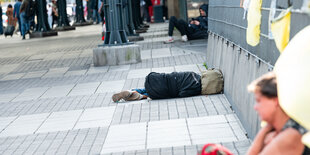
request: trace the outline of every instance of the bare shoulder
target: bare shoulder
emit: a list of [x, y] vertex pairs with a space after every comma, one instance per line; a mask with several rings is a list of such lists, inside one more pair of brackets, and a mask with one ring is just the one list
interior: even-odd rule
[[262, 154], [302, 154], [302, 153], [304, 149], [304, 145], [301, 140], [302, 136], [298, 131], [292, 128], [288, 128], [281, 132], [263, 149]]

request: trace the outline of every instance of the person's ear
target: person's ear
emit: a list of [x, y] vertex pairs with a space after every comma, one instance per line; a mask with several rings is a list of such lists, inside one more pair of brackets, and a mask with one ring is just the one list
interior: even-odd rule
[[279, 102], [278, 97], [274, 97], [273, 100], [276, 106], [280, 106]]

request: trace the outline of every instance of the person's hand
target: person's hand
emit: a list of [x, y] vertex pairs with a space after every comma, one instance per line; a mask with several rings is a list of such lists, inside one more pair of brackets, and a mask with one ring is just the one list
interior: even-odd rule
[[196, 25], [200, 25], [200, 22], [198, 21], [194, 21], [195, 26]]
[[274, 136], [275, 138], [277, 134], [276, 131], [272, 131], [268, 133], [265, 137], [264, 141], [264, 145], [266, 145], [270, 143], [274, 138]]
[[194, 24], [194, 23], [193, 19], [190, 23], [190, 24]]

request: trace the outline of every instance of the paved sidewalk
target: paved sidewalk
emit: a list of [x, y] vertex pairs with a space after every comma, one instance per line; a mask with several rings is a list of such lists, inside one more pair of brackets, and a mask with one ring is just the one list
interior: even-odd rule
[[167, 38], [167, 23], [162, 24], [152, 24], [147, 33], [141, 34], [146, 40], [135, 43], [141, 46], [141, 51], [142, 62], [136, 64], [116, 66], [92, 67], [92, 49], [103, 43], [100, 39], [101, 26], [97, 25], [78, 27], [76, 31], [60, 32], [58, 37], [35, 39], [21, 41], [19, 35], [12, 38], [0, 37], [0, 154], [89, 154], [160, 155], [172, 154], [177, 155], [184, 154], [188, 155], [196, 154], [205, 143], [221, 143], [236, 154], [244, 154], [250, 144], [245, 132], [239, 120], [232, 110], [224, 94], [162, 100], [144, 100], [117, 104], [112, 102], [111, 97], [114, 92], [135, 88], [143, 88], [146, 74], [153, 72], [193, 71], [199, 73], [199, 69], [204, 69], [207, 40], [199, 40], [182, 43], [179, 35], [174, 44], [162, 44]]

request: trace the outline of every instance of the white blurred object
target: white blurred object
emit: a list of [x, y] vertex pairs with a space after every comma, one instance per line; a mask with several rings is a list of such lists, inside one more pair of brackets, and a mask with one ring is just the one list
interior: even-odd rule
[[243, 19], [247, 18], [246, 17], [246, 16], [250, 3], [251, 0], [244, 0], [243, 3], [242, 7], [243, 7], [244, 10]]

